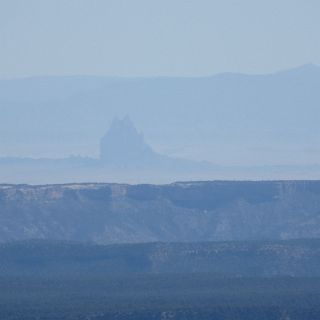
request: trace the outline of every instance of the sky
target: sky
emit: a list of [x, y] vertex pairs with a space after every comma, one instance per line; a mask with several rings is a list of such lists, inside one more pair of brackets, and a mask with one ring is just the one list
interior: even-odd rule
[[318, 38], [320, 27], [320, 0], [125, 0], [0, 0], [0, 79], [40, 75], [79, 75], [79, 74], [132, 77], [141, 76], [200, 76], [226, 72], [255, 73], [267, 73], [290, 68], [307, 63], [320, 64], [320, 42]]

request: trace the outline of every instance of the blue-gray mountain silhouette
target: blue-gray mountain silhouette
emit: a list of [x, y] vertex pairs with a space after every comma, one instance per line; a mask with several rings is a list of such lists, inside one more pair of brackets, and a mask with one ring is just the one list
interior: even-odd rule
[[[0, 127], [1, 131], [0, 148], [0, 181], [12, 183], [55, 183], [97, 181], [164, 183], [178, 180], [247, 179], [320, 179], [319, 119], [320, 115], [320, 66], [306, 65], [298, 68], [267, 75], [220, 74], [210, 77], [188, 78], [139, 78], [135, 79], [82, 76], [68, 77], [40, 77], [0, 81]], [[101, 160], [97, 155], [96, 145], [106, 129], [106, 124], [116, 115], [130, 114], [139, 124], [151, 146], [161, 146], [170, 156], [209, 161], [220, 165], [215, 166], [200, 162], [173, 159], [157, 153], [136, 130], [123, 125], [124, 119], [116, 121], [102, 143]], [[122, 123], [124, 138], [119, 138], [117, 123]]]
[[112, 123], [110, 128], [100, 142], [100, 160], [107, 164], [111, 164], [116, 166], [121, 165], [137, 165], [150, 164], [160, 160], [162, 156], [156, 153], [145, 141], [143, 134], [137, 131], [134, 125], [128, 116], [122, 119], [115, 118]]
[[131, 114], [152, 145], [160, 145], [172, 155], [200, 160], [206, 160], [225, 165], [257, 166], [266, 165], [311, 165], [319, 162], [320, 154], [319, 142], [320, 128], [318, 124], [320, 115], [320, 66], [309, 65], [268, 75], [248, 75], [227, 73], [208, 77], [186, 78], [114, 78], [85, 76], [65, 77], [46, 77], [5, 80], [0, 80], [0, 126], [1, 130], [0, 149], [3, 157], [12, 155], [42, 157], [60, 157], [70, 154], [95, 155], [97, 151], [94, 146], [103, 134], [107, 124], [117, 115]]

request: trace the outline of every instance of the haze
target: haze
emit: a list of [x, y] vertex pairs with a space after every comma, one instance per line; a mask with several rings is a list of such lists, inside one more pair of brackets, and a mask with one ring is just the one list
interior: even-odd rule
[[[276, 1], [230, 0], [225, 1], [139, 0], [132, 1], [64, 0], [0, 0], [0, 181], [33, 183], [97, 181], [170, 182], [176, 180], [221, 179], [316, 179], [320, 177], [319, 119], [320, 115], [320, 63], [319, 21], [320, 3], [314, 0], [303, 1], [291, 0]], [[99, 163], [99, 143], [105, 133], [109, 140], [104, 145], [110, 146], [102, 157], [110, 172], [122, 175], [110, 175]], [[129, 120], [111, 135], [107, 133], [115, 118], [124, 119], [127, 115]], [[122, 168], [110, 168], [111, 159], [127, 168], [128, 172], [124, 174]], [[139, 169], [156, 174], [142, 174]], [[78, 166], [84, 166], [81, 175]], [[38, 162], [29, 158], [42, 158]], [[135, 175], [129, 179], [129, 172]]]
[[133, 1], [113, 0], [27, 0], [0, 0], [0, 78], [7, 78], [40, 75], [77, 75], [82, 74], [116, 76], [192, 76], [209, 75], [226, 71], [246, 73], [266, 73], [310, 63], [320, 64], [320, 43], [318, 39], [320, 2], [315, 0], [270, 0], [266, 1], [244, 0], [226, 0], [222, 1], [206, 0], [137, 0]]

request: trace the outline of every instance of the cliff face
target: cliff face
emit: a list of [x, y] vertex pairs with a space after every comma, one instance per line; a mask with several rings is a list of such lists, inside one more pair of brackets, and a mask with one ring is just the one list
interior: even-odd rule
[[0, 185], [0, 241], [31, 239], [31, 238], [85, 241], [93, 241], [99, 243], [113, 243], [167, 241], [203, 241], [271, 239], [310, 238], [320, 237], [320, 181], [233, 182], [215, 182], [186, 182], [160, 186], [152, 185], [88, 184], [48, 185], [44, 186]]

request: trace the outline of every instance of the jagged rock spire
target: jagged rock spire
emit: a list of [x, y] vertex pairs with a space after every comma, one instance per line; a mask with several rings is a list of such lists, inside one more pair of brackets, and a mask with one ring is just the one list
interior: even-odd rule
[[101, 161], [115, 165], [120, 164], [135, 164], [144, 162], [157, 155], [145, 141], [142, 133], [139, 133], [135, 127], [129, 116], [125, 116], [123, 119], [115, 118], [112, 123], [110, 128], [100, 142], [100, 157]]

